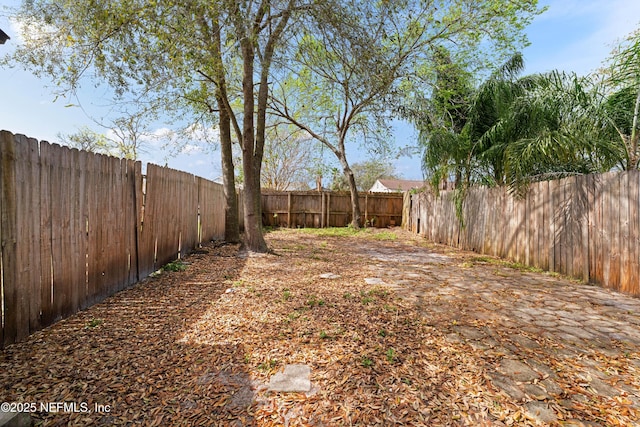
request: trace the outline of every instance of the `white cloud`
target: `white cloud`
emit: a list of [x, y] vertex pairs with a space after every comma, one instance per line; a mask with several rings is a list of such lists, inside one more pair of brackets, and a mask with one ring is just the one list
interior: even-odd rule
[[202, 142], [217, 143], [219, 142], [219, 129], [216, 127], [206, 127], [199, 123], [195, 123], [185, 128], [185, 133], [188, 137], [194, 141]]
[[199, 154], [203, 153], [203, 148], [200, 146], [193, 144], [186, 144], [181, 148], [180, 153], [180, 154], [191, 155]]

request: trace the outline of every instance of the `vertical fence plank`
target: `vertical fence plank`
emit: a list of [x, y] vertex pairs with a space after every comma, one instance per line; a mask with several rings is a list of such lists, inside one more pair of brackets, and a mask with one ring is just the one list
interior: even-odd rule
[[88, 231], [87, 266], [87, 305], [90, 306], [97, 300], [97, 286], [99, 279], [98, 263], [99, 249], [101, 242], [99, 241], [100, 233], [99, 223], [101, 218], [99, 200], [104, 194], [98, 193], [103, 190], [98, 186], [101, 181], [100, 170], [101, 155], [91, 154], [87, 154], [87, 221]]
[[554, 213], [554, 240], [555, 244], [554, 251], [554, 271], [562, 273], [566, 271], [563, 267], [564, 232], [566, 231], [564, 225], [565, 220], [564, 205], [564, 192], [563, 181], [561, 180], [556, 182], [556, 185], [554, 189], [553, 199]]
[[580, 177], [579, 187], [582, 188], [583, 193], [582, 197], [584, 202], [581, 204], [580, 227], [582, 243], [582, 280], [585, 284], [589, 282], [589, 264], [590, 260], [589, 243], [590, 212], [592, 205], [592, 193], [591, 182], [588, 175]]
[[1, 219], [2, 241], [2, 261], [4, 308], [4, 346], [16, 341], [19, 326], [18, 325], [21, 315], [18, 311], [18, 298], [19, 290], [17, 280], [18, 262], [16, 250], [17, 238], [17, 233], [16, 166], [16, 142], [12, 134], [0, 130], [0, 183], [2, 187]]
[[29, 151], [29, 144], [27, 138], [17, 134], [14, 138], [15, 144], [15, 204], [16, 226], [16, 241], [15, 250], [17, 264], [16, 277], [16, 304], [14, 308], [16, 315], [16, 340], [20, 341], [29, 335], [30, 311], [30, 295], [32, 283], [31, 270], [32, 266], [30, 257], [31, 235], [31, 222], [27, 218], [31, 217], [30, 204], [31, 188], [29, 188], [29, 175], [31, 167], [31, 159]]
[[525, 243], [526, 247], [525, 263], [528, 265], [533, 265], [535, 258], [534, 238], [536, 234], [535, 211], [536, 207], [535, 198], [536, 191], [533, 189], [526, 194], [527, 216], [526, 214], [527, 234]]
[[627, 172], [629, 176], [629, 244], [628, 248], [629, 254], [630, 264], [628, 268], [629, 273], [627, 283], [623, 290], [635, 295], [640, 295], [640, 203], [640, 171], [635, 170]]
[[64, 305], [64, 300], [68, 298], [63, 281], [64, 273], [63, 269], [64, 251], [66, 249], [63, 240], [63, 234], [69, 232], [64, 223], [64, 199], [66, 195], [66, 189], [63, 177], [63, 157], [62, 148], [56, 144], [52, 144], [52, 151], [51, 202], [52, 234], [52, 288], [54, 321], [63, 317]]
[[588, 243], [587, 241], [588, 251], [588, 276], [587, 280], [590, 282], [594, 282], [596, 275], [596, 266], [597, 260], [596, 245], [597, 241], [596, 236], [597, 234], [596, 221], [598, 206], [597, 201], [596, 182], [595, 175], [587, 175], [588, 199], [587, 201], [588, 205], [588, 226], [587, 235]]
[[556, 241], [555, 218], [555, 195], [557, 185], [557, 181], [550, 181], [548, 185], [548, 203], [546, 211], [546, 215], [548, 219], [548, 230], [549, 248], [548, 257], [549, 271], [557, 271], [555, 264]]
[[19, 308], [18, 313], [20, 317], [16, 340], [22, 340], [32, 332], [40, 328], [40, 250], [33, 250], [39, 246], [40, 238], [39, 198], [40, 194], [39, 163], [39, 149], [37, 140], [21, 135], [15, 135], [16, 147], [16, 208], [17, 228], [16, 256], [20, 266], [17, 272], [17, 281], [19, 289]]
[[572, 206], [573, 210], [572, 217], [572, 224], [573, 238], [572, 243], [573, 249], [572, 253], [573, 259], [572, 276], [581, 279], [584, 277], [585, 256], [583, 236], [583, 230], [586, 225], [585, 216], [587, 199], [587, 195], [584, 178], [580, 176], [571, 177], [572, 185], [570, 193], [572, 200]]
[[79, 160], [79, 150], [73, 149], [66, 153], [69, 157], [68, 184], [69, 208], [68, 206], [69, 235], [67, 261], [69, 268], [69, 276], [71, 280], [69, 284], [69, 292], [70, 298], [68, 311], [69, 315], [78, 311], [80, 304], [81, 283], [83, 285], [85, 280], [84, 269], [82, 262], [85, 256], [82, 252], [81, 243], [79, 239], [80, 230], [80, 193], [78, 164]]
[[576, 255], [576, 250], [579, 250], [580, 246], [577, 238], [576, 227], [577, 218], [576, 215], [576, 208], [577, 200], [575, 190], [575, 177], [572, 176], [564, 179], [565, 230], [565, 238], [566, 238], [563, 252], [566, 268], [565, 273], [571, 276], [575, 276], [574, 265], [574, 259]]
[[41, 263], [40, 272], [41, 284], [40, 295], [41, 315], [40, 320], [43, 327], [52, 324], [55, 317], [53, 306], [52, 273], [52, 231], [51, 200], [52, 192], [51, 188], [52, 160], [52, 156], [51, 145], [47, 142], [40, 142], [40, 210], [39, 214], [40, 224], [40, 240], [39, 247]]
[[88, 263], [89, 241], [90, 237], [88, 228], [89, 218], [91, 183], [89, 167], [90, 161], [93, 154], [86, 151], [79, 151], [78, 156], [77, 172], [79, 200], [78, 201], [77, 218], [78, 224], [76, 232], [77, 242], [76, 250], [78, 259], [78, 269], [77, 269], [79, 293], [79, 309], [84, 309], [88, 307], [89, 294], [88, 283]]
[[544, 181], [542, 184], [542, 193], [543, 191], [542, 204], [540, 210], [542, 218], [542, 229], [541, 234], [543, 237], [543, 244], [542, 251], [540, 256], [541, 260], [541, 268], [549, 271], [549, 255], [552, 250], [552, 238], [550, 235], [550, 216], [549, 216], [551, 200], [550, 195], [550, 185], [549, 181]]
[[631, 239], [630, 232], [630, 194], [629, 190], [630, 184], [629, 180], [631, 175], [627, 172], [620, 173], [620, 195], [619, 199], [620, 231], [620, 279], [620, 289], [628, 292], [628, 285], [630, 278], [630, 274], [629, 267], [631, 266], [630, 251], [630, 243]]
[[544, 268], [543, 265], [546, 264], [547, 254], [545, 247], [546, 240], [545, 235], [545, 231], [546, 229], [544, 219], [544, 211], [545, 207], [544, 202], [546, 190], [548, 185], [546, 181], [544, 181], [535, 183], [536, 190], [535, 205], [536, 231], [536, 240], [537, 244], [535, 256], [535, 262], [534, 266], [538, 268]]
[[605, 206], [607, 188], [606, 186], [605, 175], [597, 176], [595, 197], [596, 215], [596, 233], [595, 238], [596, 242], [596, 262], [595, 266], [596, 272], [595, 277], [597, 283], [600, 283], [606, 286], [605, 277], [605, 259], [608, 255], [607, 234], [605, 219], [605, 215], [606, 211]]
[[620, 193], [620, 174], [614, 173], [608, 178], [611, 182], [611, 190], [609, 200], [610, 242], [610, 257], [609, 280], [609, 286], [613, 289], [620, 290], [620, 258], [621, 254], [620, 229], [620, 211], [619, 207]]

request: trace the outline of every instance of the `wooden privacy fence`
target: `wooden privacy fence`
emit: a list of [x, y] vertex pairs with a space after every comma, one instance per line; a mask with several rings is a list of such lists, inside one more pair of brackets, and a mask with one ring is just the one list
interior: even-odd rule
[[640, 170], [571, 177], [559, 180], [533, 183], [524, 199], [513, 198], [505, 188], [471, 188], [462, 205], [464, 228], [457, 219], [453, 192], [444, 192], [437, 196], [429, 192], [412, 195], [409, 200], [410, 216], [406, 224], [407, 228], [436, 242], [482, 253], [508, 258], [527, 265], [558, 272], [640, 297]]
[[0, 347], [23, 339], [33, 332], [83, 309], [136, 282], [161, 266], [193, 248], [201, 241], [224, 236], [224, 210], [222, 186], [186, 173], [148, 164], [146, 178], [141, 174], [141, 163], [96, 154], [51, 144], [0, 130], [0, 238], [1, 242], [0, 323]]
[[[352, 216], [350, 193], [344, 193], [312, 191], [308, 192], [262, 192], [263, 225], [281, 227], [307, 227], [311, 228], [340, 227], [346, 226], [351, 222]], [[402, 194], [388, 193], [361, 193], [359, 198], [362, 217], [368, 226], [381, 227], [400, 225], [402, 220]]]

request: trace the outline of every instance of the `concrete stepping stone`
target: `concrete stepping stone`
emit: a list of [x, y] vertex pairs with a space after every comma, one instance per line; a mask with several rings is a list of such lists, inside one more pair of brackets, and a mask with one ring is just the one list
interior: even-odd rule
[[332, 273], [323, 273], [325, 274], [321, 274], [319, 277], [323, 279], [336, 279], [341, 277], [340, 275]]
[[517, 360], [509, 359], [503, 359], [500, 364], [498, 370], [503, 374], [517, 381], [524, 382], [530, 382], [540, 378], [540, 375], [525, 364]]
[[385, 282], [380, 278], [365, 278], [365, 283], [369, 285], [385, 285]]
[[539, 423], [548, 424], [553, 423], [558, 421], [557, 415], [553, 409], [549, 408], [548, 404], [541, 402], [537, 402], [533, 401], [535, 402], [530, 402], [525, 405], [526, 411], [527, 416], [532, 419]]
[[4, 412], [0, 411], [0, 427], [24, 427], [32, 425], [32, 421], [31, 417], [29, 413], [22, 413]]
[[516, 401], [520, 401], [526, 398], [525, 392], [515, 384], [513, 380], [505, 376], [501, 375], [497, 373], [491, 373], [490, 375], [492, 383], [510, 397]]
[[281, 392], [308, 392], [311, 390], [310, 373], [311, 371], [309, 365], [299, 364], [291, 364], [285, 366], [283, 372], [278, 372], [271, 377], [268, 387], [268, 391]]

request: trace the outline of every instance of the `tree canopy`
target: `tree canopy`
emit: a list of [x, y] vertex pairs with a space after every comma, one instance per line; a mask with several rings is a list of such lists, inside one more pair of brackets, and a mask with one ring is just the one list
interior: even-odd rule
[[351, 193], [353, 227], [360, 226], [360, 213], [356, 182], [346, 155], [346, 144], [363, 141], [368, 145], [385, 141], [389, 122], [402, 104], [416, 97], [415, 92], [431, 89], [418, 83], [432, 84], [434, 65], [439, 59], [442, 45], [455, 50], [471, 63], [485, 65], [514, 47], [526, 44], [522, 30], [536, 14], [542, 12], [537, 7], [537, 1], [442, 1], [430, 2], [414, 1], [392, 2], [327, 2], [305, 18], [303, 29], [297, 34], [292, 57], [288, 55], [287, 76], [273, 91], [271, 106], [275, 113], [322, 142], [338, 159]]
[[383, 143], [388, 121], [402, 100], [409, 98], [421, 88], [416, 82], [430, 80], [439, 45], [454, 49], [471, 63], [483, 65], [526, 41], [522, 30], [540, 10], [536, 0], [379, 1], [329, 0], [319, 2], [300, 0], [264, 0], [253, 2], [189, 0], [181, 1], [116, 0], [107, 2], [56, 0], [25, 0], [17, 15], [23, 24], [25, 44], [18, 47], [11, 59], [37, 74], [54, 77], [62, 93], [75, 91], [81, 84], [104, 84], [113, 89], [116, 98], [155, 107], [184, 121], [219, 125], [228, 213], [238, 212], [231, 205], [235, 199], [231, 143], [234, 138], [241, 148], [244, 181], [245, 240], [250, 250], [267, 251], [262, 234], [260, 190], [268, 108], [325, 145], [338, 157], [352, 193], [353, 225], [360, 225], [357, 187], [346, 156], [346, 144], [358, 141]]

